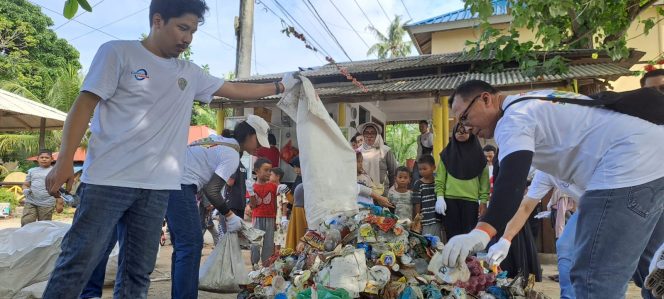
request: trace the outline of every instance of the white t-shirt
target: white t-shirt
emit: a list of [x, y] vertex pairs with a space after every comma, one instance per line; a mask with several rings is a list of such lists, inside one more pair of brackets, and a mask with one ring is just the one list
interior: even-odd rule
[[101, 98], [95, 110], [90, 129], [92, 133], [81, 180], [85, 183], [146, 189], [179, 190], [187, 143], [187, 138], [193, 99], [208, 103], [214, 94], [223, 84], [224, 80], [206, 74], [200, 67], [190, 62], [174, 58], [161, 58], [148, 51], [139, 41], [111, 41], [101, 45], [80, 90], [94, 93]]
[[[210, 180], [215, 173], [225, 181], [228, 182], [229, 178], [236, 173], [240, 162], [240, 154], [234, 149], [230, 147], [221, 145], [211, 147], [207, 148], [202, 146], [189, 146], [186, 151], [185, 168], [181, 183], [184, 185], [195, 184], [199, 190]], [[227, 143], [238, 144], [235, 139], [219, 137], [219, 141]]]
[[575, 185], [564, 182], [544, 172], [540, 171], [536, 171], [530, 187], [528, 188], [527, 197], [540, 201], [552, 188], [556, 188], [560, 190], [564, 193], [572, 197], [573, 199], [578, 201], [581, 197], [584, 192], [582, 189]]
[[[584, 190], [614, 189], [639, 185], [664, 177], [664, 170], [657, 161], [661, 159], [660, 149], [664, 147], [664, 126], [659, 126], [644, 120], [606, 109], [569, 104], [563, 104], [540, 100], [525, 100], [510, 107], [498, 122], [495, 132], [495, 139], [500, 149], [499, 160], [514, 152], [524, 150], [534, 152], [532, 165], [536, 168], [564, 181], [575, 185]], [[548, 90], [544, 90], [506, 97], [502, 109], [514, 100], [526, 95], [530, 96], [561, 97], [589, 99], [585, 96], [569, 92]]]

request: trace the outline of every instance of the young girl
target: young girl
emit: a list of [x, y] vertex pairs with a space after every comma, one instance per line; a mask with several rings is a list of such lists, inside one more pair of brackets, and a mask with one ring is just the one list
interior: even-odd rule
[[372, 204], [376, 204], [381, 206], [390, 208], [394, 208], [394, 205], [386, 198], [380, 195], [382, 191], [382, 186], [376, 185], [372, 179], [363, 169], [363, 157], [362, 153], [358, 152], [356, 154], [357, 164], [357, 168], [358, 196], [358, 203]]
[[411, 199], [412, 193], [409, 189], [411, 178], [411, 174], [408, 168], [402, 166], [397, 168], [396, 173], [395, 184], [388, 190], [388, 198], [395, 207], [395, 214], [401, 219], [411, 218], [412, 214], [412, 204]]

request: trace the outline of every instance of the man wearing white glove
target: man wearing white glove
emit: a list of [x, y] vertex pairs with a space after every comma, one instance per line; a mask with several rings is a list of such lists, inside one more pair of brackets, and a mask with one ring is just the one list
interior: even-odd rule
[[491, 238], [489, 233], [480, 228], [476, 228], [469, 233], [455, 236], [451, 238], [445, 246], [442, 253], [443, 260], [443, 264], [449, 267], [454, 267], [458, 264], [464, 262], [465, 260], [471, 253], [480, 251], [485, 249]]

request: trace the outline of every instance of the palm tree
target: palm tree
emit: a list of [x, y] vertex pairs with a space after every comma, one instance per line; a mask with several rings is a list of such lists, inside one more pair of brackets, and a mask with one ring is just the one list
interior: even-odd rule
[[405, 22], [402, 24], [400, 16], [395, 16], [388, 29], [388, 35], [386, 36], [376, 28], [372, 26], [367, 27], [375, 36], [379, 42], [370, 47], [366, 55], [371, 55], [375, 53], [381, 59], [396, 57], [402, 57], [410, 55], [413, 43], [409, 41], [404, 41], [404, 35], [406, 35], [406, 31], [404, 28]]
[[418, 128], [416, 125], [408, 124], [399, 124], [395, 125], [388, 125], [386, 128], [386, 141], [394, 154], [396, 159], [400, 165], [404, 165], [407, 159], [415, 158], [417, 151], [417, 138], [419, 134]]
[[[46, 99], [40, 99], [27, 89], [12, 81], [0, 81], [0, 88], [20, 95], [34, 101], [39, 102], [58, 109], [62, 111], [67, 111], [70, 109], [78, 95], [80, 87], [82, 83], [82, 78], [77, 68], [73, 66], [69, 66], [60, 70], [47, 94]], [[39, 136], [37, 132], [26, 131], [13, 134], [0, 134], [0, 155], [16, 159], [36, 153], [39, 149]], [[46, 132], [45, 141], [45, 148], [56, 150], [60, 145], [62, 132], [58, 130], [52, 130]], [[82, 146], [87, 146], [87, 133], [82, 142]]]

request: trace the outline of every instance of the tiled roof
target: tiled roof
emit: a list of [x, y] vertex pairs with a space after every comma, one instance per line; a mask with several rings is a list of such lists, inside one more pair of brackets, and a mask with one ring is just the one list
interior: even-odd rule
[[[478, 17], [477, 14], [472, 14], [470, 9], [462, 9], [455, 11], [451, 12], [414, 23], [412, 24], [408, 24], [409, 27], [414, 26], [435, 24], [466, 20], [474, 19]], [[492, 3], [493, 5], [493, 16], [506, 15], [508, 12], [509, 5], [507, 0], [497, 0]]]

